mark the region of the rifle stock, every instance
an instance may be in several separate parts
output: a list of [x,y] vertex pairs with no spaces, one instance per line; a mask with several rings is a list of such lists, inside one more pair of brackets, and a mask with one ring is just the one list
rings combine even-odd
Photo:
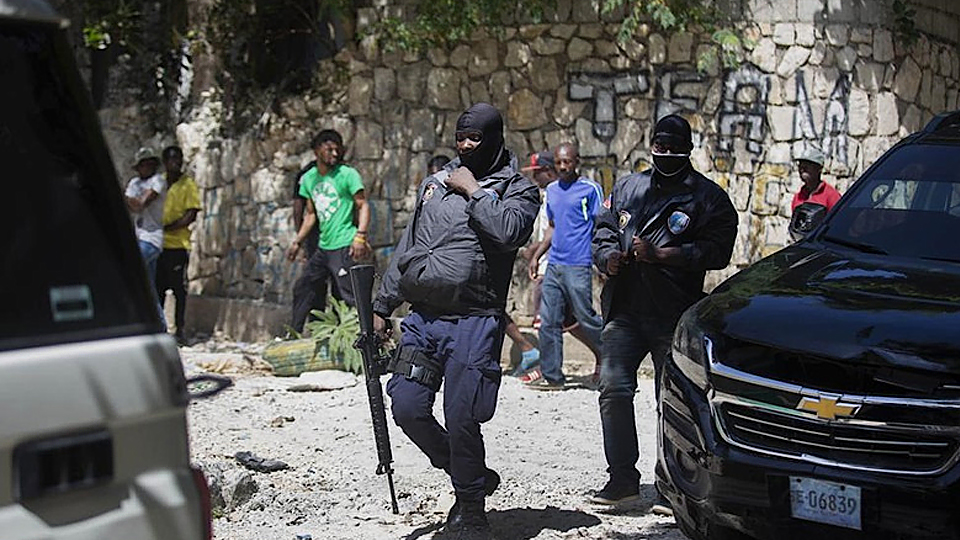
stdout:
[[372,291],[374,279],[374,267],[370,265],[356,265],[350,269],[350,276],[356,301],[360,328],[360,334],[354,346],[360,350],[363,360],[367,394],[372,420],[378,459],[376,474],[383,474],[387,476],[391,500],[391,508],[394,515],[399,513],[393,480],[392,455],[380,376],[385,373],[386,359],[380,353],[381,341],[374,331],[373,321]]

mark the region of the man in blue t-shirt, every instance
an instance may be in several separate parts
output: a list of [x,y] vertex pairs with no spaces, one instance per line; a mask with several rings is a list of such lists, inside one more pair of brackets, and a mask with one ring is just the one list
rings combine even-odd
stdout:
[[540,309],[541,325],[539,332],[542,377],[527,384],[533,388],[550,390],[564,388],[562,327],[568,305],[587,339],[598,348],[600,342],[601,320],[593,308],[592,295],[592,259],[591,246],[595,218],[602,204],[602,190],[596,182],[578,175],[579,153],[575,144],[563,143],[554,150],[554,161],[558,179],[546,188],[546,204],[548,227],[543,241],[532,258],[535,262],[549,248],[547,269],[543,278]]

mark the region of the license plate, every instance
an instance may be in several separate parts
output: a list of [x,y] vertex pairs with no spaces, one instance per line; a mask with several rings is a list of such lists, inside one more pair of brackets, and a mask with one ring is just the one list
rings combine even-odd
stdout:
[[861,491],[860,487],[809,478],[797,477],[790,477],[790,487],[791,513],[792,517],[861,531]]

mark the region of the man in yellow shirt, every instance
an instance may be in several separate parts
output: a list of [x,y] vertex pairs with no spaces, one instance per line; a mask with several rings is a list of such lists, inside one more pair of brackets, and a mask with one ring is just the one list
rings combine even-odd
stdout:
[[178,146],[168,146],[162,153],[168,189],[164,207],[163,218],[164,230],[163,251],[158,262],[156,284],[158,296],[162,304],[167,289],[173,290],[175,300],[175,316],[176,338],[181,345],[185,342],[184,325],[186,301],[186,269],[188,264],[191,232],[188,226],[195,221],[200,208],[199,190],[194,180],[182,173],[183,161],[183,152]]

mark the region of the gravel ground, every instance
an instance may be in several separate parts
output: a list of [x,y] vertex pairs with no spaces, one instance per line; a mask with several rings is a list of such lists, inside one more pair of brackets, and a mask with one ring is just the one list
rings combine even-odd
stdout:
[[[215,536],[218,540],[311,539],[442,539],[438,530],[454,497],[446,474],[431,468],[425,456],[389,421],[400,515],[390,513],[386,478],[375,474],[377,460],[363,379],[346,373],[330,371],[308,374],[303,378],[277,378],[262,370],[257,346],[212,341],[180,349],[187,374],[214,371],[233,376],[236,385],[215,397],[190,404],[189,415],[193,459],[209,474],[215,499]],[[504,377],[495,419],[484,425],[488,466],[498,470],[504,480],[495,494],[487,499],[490,524],[498,540],[593,539],[633,540],[650,538],[677,540],[684,538],[671,519],[647,513],[655,494],[653,483],[656,435],[652,379],[643,377],[635,405],[641,434],[642,499],[637,505],[613,512],[589,505],[583,495],[602,486],[605,477],[596,391],[580,388],[556,392],[537,392],[524,388],[516,379]],[[283,461],[290,468],[270,473],[254,472],[242,467],[233,456],[243,450],[261,457]],[[569,374],[585,374],[590,368],[573,357],[564,366]],[[289,389],[308,382],[316,391],[296,392]]]

